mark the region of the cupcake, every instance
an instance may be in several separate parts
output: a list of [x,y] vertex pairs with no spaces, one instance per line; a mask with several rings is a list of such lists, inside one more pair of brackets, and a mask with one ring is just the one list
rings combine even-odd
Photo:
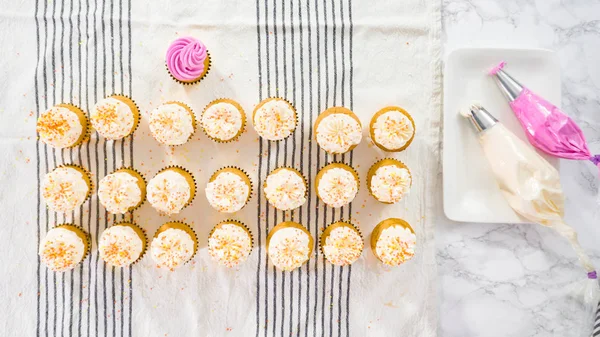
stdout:
[[246,123],[246,117],[243,109],[236,101],[229,99],[218,99],[206,105],[200,120],[200,125],[207,136],[211,139],[217,142],[231,142],[237,140],[244,131]]
[[206,196],[211,206],[220,212],[225,213],[233,213],[242,209],[249,200],[251,196],[252,188],[252,184],[247,174],[239,168],[231,167],[226,167],[215,172],[211,177],[205,189]]
[[169,222],[164,224],[157,230],[151,243],[151,253],[154,260],[158,265],[158,267],[164,267],[173,270],[177,268],[192,259],[198,248],[197,237],[194,231],[186,224],[179,222]]
[[401,200],[405,195],[409,193],[412,183],[412,177],[409,169],[401,162],[394,159],[386,158],[375,163],[369,170],[367,176],[367,186],[370,194],[376,199],[381,202],[391,204],[395,203]]
[[130,223],[124,222],[115,224],[103,231],[100,237],[98,247],[99,255],[109,266],[120,267],[126,267],[138,261],[143,255],[147,247],[147,241],[145,233],[137,225]]
[[190,172],[181,167],[176,166],[172,166],[163,169],[148,182],[147,189],[147,198],[151,205],[159,212],[168,215],[176,214],[191,203],[195,196],[196,190],[196,186],[194,178]]
[[389,106],[380,110],[372,117],[370,124],[370,135],[372,140],[376,146],[385,151],[394,152],[400,152],[407,148],[414,139],[415,131],[415,124],[410,114],[400,107]]
[[273,170],[267,177],[264,184],[264,190],[266,198],[271,205],[280,210],[285,211],[298,208],[306,202],[307,192],[307,185],[306,180],[302,174],[297,170],[292,168],[283,167]]
[[239,221],[233,220],[226,220],[216,225],[209,234],[208,245],[208,252],[212,259],[221,265],[231,268],[236,266],[245,261],[252,251],[253,245],[253,238],[249,229]]
[[370,240],[373,253],[383,263],[390,266],[397,266],[407,261],[413,257],[415,253],[416,240],[416,236],[411,226],[404,220],[396,218],[389,218],[379,223],[372,232]]
[[116,214],[124,214],[133,210],[141,205],[145,199],[146,189],[146,184],[142,174],[131,168],[121,168],[117,170],[101,179],[98,186],[98,198],[100,202],[106,209],[109,213]]
[[85,113],[79,108],[70,104],[59,104],[40,114],[37,121],[36,130],[39,135],[40,140],[46,144],[56,148],[70,148],[81,144],[89,138],[89,124]]
[[321,236],[320,247],[326,259],[334,265],[341,266],[349,265],[353,263],[361,256],[364,246],[362,237],[358,229],[352,224],[341,221],[338,221],[328,226],[323,232]]
[[174,80],[183,84],[192,84],[198,82],[204,78],[210,69],[210,56],[206,47],[202,42],[195,38],[191,37],[183,37],[177,39],[171,43],[166,52],[166,67],[171,76]]
[[73,164],[59,166],[45,176],[41,185],[42,195],[47,206],[50,210],[63,213],[67,213],[73,211],[82,204],[91,194],[92,188],[91,177],[88,171],[81,167]]
[[359,189],[359,178],[357,172],[351,167],[342,163],[333,163],[326,166],[319,171],[315,179],[316,192],[319,198],[326,204],[331,207],[338,208],[346,205],[353,201]]
[[195,117],[193,112],[190,107],[180,102],[165,102],[150,112],[149,123],[150,130],[154,138],[160,143],[166,145],[181,145],[185,143],[191,138],[194,133],[196,128]]
[[360,142],[362,138],[362,126],[357,116],[349,109],[342,107],[333,107],[324,111],[317,117],[314,128],[316,141],[321,148],[327,152],[333,154],[340,154],[348,152],[354,149]]
[[253,124],[256,131],[261,137],[271,141],[281,140],[292,134],[297,125],[297,113],[294,107],[287,100],[280,98],[267,98],[259,103],[254,110],[253,115]]
[[302,225],[291,221],[287,221],[279,224],[269,231],[267,238],[267,254],[272,263],[279,269],[286,271],[291,271],[299,267],[309,259],[312,253],[314,242],[310,232]]
[[90,246],[88,234],[81,229],[71,224],[64,224],[55,227],[47,232],[45,238],[41,241],[39,249],[39,255],[42,262],[50,269],[54,271],[61,272],[67,271],[72,269],[84,259],[89,252]]

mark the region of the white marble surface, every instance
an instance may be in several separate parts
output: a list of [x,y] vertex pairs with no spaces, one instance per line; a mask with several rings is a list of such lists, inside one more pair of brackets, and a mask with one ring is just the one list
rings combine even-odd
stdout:
[[[567,242],[550,229],[531,225],[455,223],[440,215],[436,237],[440,282],[440,336],[576,336],[582,319],[580,308],[569,297],[569,286],[584,278],[585,273]],[[443,0],[444,55],[459,47],[488,46],[513,47],[542,47],[556,51],[561,61],[562,73],[563,108],[577,121],[584,131],[593,153],[600,153],[600,0]],[[598,171],[588,162],[562,161],[562,180],[567,199],[567,220],[579,233],[581,243],[592,256],[596,267],[600,266],[600,208],[596,195],[599,186]]]

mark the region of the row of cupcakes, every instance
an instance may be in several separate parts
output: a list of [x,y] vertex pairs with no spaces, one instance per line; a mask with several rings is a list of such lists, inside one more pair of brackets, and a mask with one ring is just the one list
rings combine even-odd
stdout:
[[[172,101],[161,104],[149,113],[149,127],[152,135],[161,144],[173,146],[185,144],[193,136],[198,124],[209,138],[217,142],[229,142],[237,140],[246,128],[246,115],[240,104],[233,100],[224,98],[215,100],[206,106],[197,122],[193,110],[183,102]],[[59,104],[40,114],[37,123],[37,131],[41,140],[45,143],[56,148],[67,148],[77,146],[89,139],[90,127],[87,114],[80,108],[70,104]],[[345,107],[333,107],[327,109],[317,117],[314,127],[316,140],[319,146],[328,153],[337,154],[345,153],[355,148],[362,141],[362,125],[357,115]],[[140,121],[140,110],[132,99],[123,95],[112,95],[95,103],[88,117],[92,127],[104,138],[116,140],[129,136],[136,130]],[[412,142],[415,132],[414,122],[410,114],[400,107],[387,107],[375,113],[370,124],[371,139],[380,149],[393,152],[402,151]],[[275,141],[285,139],[295,131],[298,121],[298,113],[291,103],[281,98],[267,98],[258,104],[252,114],[253,125],[257,133],[265,139]]]
[[[148,248],[153,259],[159,267],[174,270],[192,259],[198,250],[198,237],[190,226],[181,222],[167,222],[158,229],[149,244],[145,231],[133,223],[123,222],[113,225],[102,232],[98,244],[98,254],[107,265],[117,267],[126,267],[140,260]],[[70,270],[83,261],[91,249],[90,236],[82,229],[72,224],[62,224],[48,231],[39,248],[40,259],[49,269],[59,272]],[[266,241],[268,259],[280,270],[291,271],[299,267],[309,260],[313,253],[314,239],[308,230],[300,224],[292,221],[286,221],[279,224],[269,231]],[[416,237],[413,229],[406,221],[396,218],[389,218],[379,223],[371,233],[370,241],[373,254],[383,263],[390,266],[397,266],[411,259],[415,255]],[[209,234],[208,243],[208,255],[219,264],[231,268],[243,263],[251,253],[254,245],[252,233],[243,223],[235,220],[225,220],[215,226]],[[329,225],[321,234],[319,247],[325,259],[334,265],[343,266],[352,264],[362,256],[364,244],[361,232],[352,223],[339,221]]]
[[[168,215],[177,214],[192,202],[197,192],[196,182],[193,174],[181,166],[170,166],[161,170],[147,183],[142,174],[132,168],[120,168],[100,179],[97,193],[99,201],[110,214],[124,214],[132,211],[141,205],[147,198],[149,202],[159,213]],[[42,182],[42,196],[48,208],[53,211],[64,213],[72,212],[91,196],[93,188],[90,173],[81,166],[68,164],[56,168],[45,176]],[[234,213],[242,209],[251,198],[253,185],[247,173],[236,167],[225,167],[218,170],[210,177],[205,189],[206,198],[212,207],[221,213]],[[410,190],[412,183],[412,177],[409,169],[401,161],[387,158],[373,164],[367,174],[367,187],[371,195],[380,202],[391,204],[400,201]],[[353,201],[359,189],[359,175],[350,165],[342,163],[331,163],[320,170],[315,177],[315,187],[317,195],[326,205],[337,208],[347,205]],[[307,179],[296,169],[288,167],[280,167],[269,173],[264,182],[263,188],[266,199],[275,208],[284,211],[296,209],[306,203],[308,192]]]

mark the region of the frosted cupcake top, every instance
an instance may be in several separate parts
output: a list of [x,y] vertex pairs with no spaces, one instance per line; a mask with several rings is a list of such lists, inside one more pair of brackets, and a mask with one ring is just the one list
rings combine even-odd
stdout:
[[318,124],[316,131],[316,139],[320,147],[330,153],[344,153],[350,150],[350,148],[360,143],[362,136],[362,132],[361,125],[355,119],[348,115],[343,113],[334,113],[323,118]]
[[45,237],[40,244],[39,253],[41,260],[48,268],[54,271],[61,272],[69,270],[75,267],[83,258],[85,254],[85,243],[74,231],[64,228],[58,227],[48,231]]
[[375,198],[382,202],[395,203],[399,201],[408,193],[409,193],[412,181],[410,173],[406,168],[402,168],[395,165],[386,165],[378,168],[373,176],[372,176],[370,184],[371,191]]
[[241,129],[243,125],[243,121],[242,112],[237,107],[230,103],[226,102],[220,102],[210,105],[204,112],[201,119],[202,127],[209,137],[223,141],[229,140],[235,137]]
[[223,223],[215,228],[209,238],[208,251],[213,260],[217,261],[220,264],[230,268],[238,265],[242,262],[245,261],[250,254],[252,249],[252,240],[246,229],[235,223]]
[[220,212],[227,213],[233,213],[238,211],[243,208],[249,198],[250,188],[245,180],[237,174],[230,172],[222,172],[217,174],[214,180],[208,183],[205,190],[206,196],[211,206]]
[[348,204],[353,201],[358,191],[358,182],[354,174],[346,169],[334,167],[326,170],[319,180],[317,192],[319,196],[325,204],[335,208],[338,208]]
[[364,245],[363,240],[356,230],[348,226],[342,226],[332,229],[322,244],[323,252],[327,260],[334,265],[340,265],[340,266],[352,264],[354,262],[361,256]]
[[122,214],[126,213],[132,208],[138,205],[142,199],[142,192],[138,184],[138,178],[126,172],[116,172],[106,176],[100,180],[98,187],[98,196],[99,200],[109,213],[118,214]]
[[92,126],[97,130],[99,134],[108,139],[120,139],[128,135],[132,132],[135,122],[134,113],[128,105],[120,100],[113,97],[108,97],[97,102],[91,111],[90,118]]
[[374,141],[386,148],[392,150],[399,149],[405,146],[408,141],[412,138],[415,131],[412,123],[408,117],[398,110],[394,110],[383,113],[378,117],[373,125]]
[[265,188],[264,189],[267,200],[276,208],[282,210],[291,210],[299,207],[305,203],[307,189],[305,181],[296,171],[286,168],[282,168],[276,172],[269,174],[266,180]]
[[194,239],[185,231],[180,229],[170,228],[162,232],[152,240],[151,247],[152,256],[155,262],[161,267],[165,267],[173,270],[179,267],[186,262],[191,259],[194,253]]
[[89,187],[83,175],[78,169],[71,167],[59,167],[47,174],[42,182],[42,195],[49,209],[58,212],[66,213],[72,211],[84,202],[89,192]]
[[256,110],[253,117],[254,127],[257,133],[262,137],[268,140],[280,140],[285,138],[291,134],[296,128],[296,114],[294,110],[287,101],[280,99],[271,99]]
[[268,252],[269,258],[277,268],[286,271],[290,271],[299,267],[309,259],[310,249],[310,238],[305,232],[297,228],[289,227],[276,230],[269,242]]
[[181,174],[172,170],[166,170],[159,173],[148,182],[147,189],[147,198],[151,205],[160,212],[170,215],[179,213],[182,208],[188,203],[192,193],[190,185],[187,179]]
[[410,259],[414,256],[416,244],[416,235],[408,228],[399,225],[395,225],[386,228],[382,231],[377,241],[375,249],[377,255],[381,260],[384,263],[391,266],[396,266],[401,264]]
[[85,130],[78,115],[66,107],[62,106],[54,106],[40,115],[37,121],[36,131],[38,132],[41,141],[55,148],[64,148],[73,146],[80,138]]
[[206,46],[198,39],[191,37],[181,37],[172,42],[168,48],[166,54],[166,64],[169,71],[175,79],[185,82],[193,81],[199,78],[205,71],[205,62],[208,55]]
[[119,267],[128,266],[137,260],[143,252],[144,243],[135,230],[128,226],[119,225],[115,225],[108,228],[101,234],[98,248],[101,258],[109,265]]
[[167,145],[180,145],[186,143],[193,133],[194,131],[194,126],[191,113],[186,108],[179,104],[175,103],[165,103],[160,105],[150,113],[149,124],[150,130],[154,138],[160,143]]

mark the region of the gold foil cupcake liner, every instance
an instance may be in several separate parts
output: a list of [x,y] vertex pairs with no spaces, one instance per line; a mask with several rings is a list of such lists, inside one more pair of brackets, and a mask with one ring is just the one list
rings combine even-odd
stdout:
[[91,174],[88,170],[81,166],[76,164],[68,163],[70,164],[63,164],[58,166],[53,170],[51,172],[57,169],[58,168],[72,168],[76,169],[82,173],[84,174],[84,179],[88,185],[89,188],[85,198],[82,203],[91,198],[94,187]]
[[189,206],[193,201],[197,193],[197,183],[195,178],[193,174],[188,170],[181,166],[177,165],[173,165],[165,167],[157,172],[157,174],[158,174],[165,171],[169,169],[177,169],[183,171],[188,174],[191,178],[193,182],[193,189],[191,192],[191,196],[189,200],[182,208],[183,209]]
[[295,228],[300,230],[307,234],[309,238],[309,251],[308,258],[310,259],[313,253],[315,241],[312,235],[308,230],[308,229],[301,224],[293,221],[283,221],[278,224],[270,230],[268,231],[266,241],[267,252],[268,254],[269,244],[271,239],[275,232],[281,229],[286,228]]
[[253,183],[248,173],[244,170],[236,166],[226,166],[219,169],[213,173],[209,179],[209,183],[215,180],[218,174],[231,170],[237,170],[242,172],[245,176],[249,185],[250,190],[247,198],[246,203],[244,206],[244,208],[249,201],[250,201],[254,191]]
[[[388,106],[381,109],[375,113],[371,119],[369,127],[369,134],[373,143],[379,148],[384,151],[391,152],[400,152],[405,150],[411,144],[415,137],[417,131],[415,122],[411,115],[407,111],[400,107],[394,106]],[[374,128],[373,128],[377,118],[383,114],[390,111],[398,111],[407,117],[410,121],[413,127],[413,133],[412,137],[408,140],[404,146],[398,149],[388,149],[383,146],[375,141]]]
[[176,147],[184,145],[188,143],[192,139],[195,134],[197,130],[197,123],[195,114],[192,108],[187,104],[180,101],[168,101],[161,104],[176,104],[181,106],[188,110],[188,111],[191,115],[192,124],[193,128],[193,131],[188,138],[183,144],[177,144],[173,145],[161,143],[159,141],[159,145],[160,144],[172,147]]
[[207,241],[211,238],[214,232],[219,226],[232,223],[237,225],[243,227],[250,237],[251,241],[251,250],[248,255],[249,256],[252,252],[253,248],[254,250],[255,244],[254,237],[250,229],[245,224],[240,221],[232,219],[227,219],[218,223],[213,227],[209,233]]
[[364,250],[364,237],[360,229],[355,225],[349,221],[343,220],[339,220],[329,224],[323,231],[319,237],[319,249],[324,258],[327,260],[326,256],[323,250],[324,242],[326,234],[328,236],[333,229],[346,225],[351,227],[357,232],[361,239],[363,243],[363,252]]
[[[308,197],[309,190],[308,189],[308,182],[307,178],[303,175],[301,171],[293,167],[289,166],[285,165],[287,166],[281,166],[274,169],[270,172],[268,173],[267,177],[279,171],[279,170],[286,169],[291,170],[293,171],[303,179],[305,186],[305,197]],[[272,206],[276,209],[285,212],[294,210],[298,208],[296,208],[289,210],[282,210],[278,208],[271,204],[269,200],[267,198],[267,200],[271,206]],[[263,184],[263,189],[267,187],[266,178]]]
[[317,173],[315,177],[315,190],[318,197],[322,202],[320,195],[319,197],[318,188],[319,182],[324,173],[329,169],[337,167],[342,168],[348,170],[352,173],[355,178],[357,182],[357,194],[360,189],[361,184],[360,183],[360,178],[358,172],[351,166],[347,164],[340,161],[335,161],[328,164],[321,168]]
[[186,223],[179,221],[168,221],[159,227],[152,238],[154,239],[161,233],[169,229],[179,229],[185,231],[189,235],[190,235],[194,243],[194,251],[188,260],[183,263],[186,264],[193,259],[196,255],[198,251],[198,235],[192,227]]
[[74,109],[80,111],[83,118],[85,122],[84,129],[82,133],[82,137],[81,135],[79,140],[72,145],[65,148],[73,148],[81,145],[86,142],[90,140],[92,127],[90,119],[87,114],[83,109],[76,105],[71,103],[60,103],[55,106],[60,106],[68,108],[69,110]]
[[[298,127],[299,123],[299,114],[295,106],[288,100],[285,98],[276,96],[274,97],[270,97],[266,98],[259,102],[257,106],[254,109],[252,115],[252,122],[254,125],[254,118],[256,113],[258,109],[268,102],[272,100],[282,100],[286,102],[292,109],[294,111],[295,119],[295,126],[291,133],[290,134],[284,138],[277,140],[270,140],[265,138],[265,140],[270,141],[279,142],[277,141],[282,141],[288,138],[293,135],[296,131]],[[262,139],[263,137],[259,135]]]
[[91,252],[91,238],[90,234],[83,229],[83,227],[76,225],[72,223],[62,223],[53,227],[52,229],[59,228],[64,228],[68,229],[72,231],[80,237],[84,243],[86,249],[83,256],[78,264],[85,260],[85,259]]
[[[362,124],[360,120],[356,114],[351,110],[345,107],[339,106],[335,106],[337,107],[332,107],[328,108],[320,113],[317,117],[314,124],[314,136],[315,142],[317,139],[317,133],[316,131],[318,126],[324,118],[334,114],[345,114],[351,117],[356,121],[357,121],[360,127],[362,133]],[[351,146],[347,151],[342,153],[334,152],[329,152],[322,148],[317,141],[317,145],[327,153],[334,155],[348,153],[358,146],[358,144]]]
[[140,202],[135,206],[129,209],[128,209],[127,213],[131,213],[139,208],[145,203],[146,199],[146,192],[147,182],[143,174],[137,170],[132,167],[127,166],[125,167],[121,167],[117,169],[110,173],[111,174],[118,173],[116,172],[132,171],[136,173],[142,181],[144,186],[142,190],[141,186],[140,188],[142,191],[142,198]]
[[193,81],[189,81],[189,82],[179,80],[173,76],[166,62],[165,63],[165,67],[167,71],[167,72],[172,79],[177,82],[184,85],[192,85],[197,83],[201,81],[207,76],[210,71],[212,63],[212,60],[209,52],[207,48],[207,57],[205,61],[204,60],[205,70],[201,76]]
[[369,194],[375,199],[379,202],[386,204],[393,204],[395,203],[381,201],[375,197],[372,192],[371,185],[371,180],[372,178],[380,167],[391,165],[406,169],[408,171],[411,178],[411,188],[413,179],[412,174],[409,168],[402,161],[392,158],[383,158],[374,163],[369,169],[367,173],[366,183]]
[[137,118],[133,127],[129,134],[122,138],[120,139],[124,139],[125,137],[133,135],[138,128],[140,124],[141,120],[141,111],[139,107],[139,106],[135,100],[133,100],[131,96],[121,93],[114,93],[110,95],[105,97],[106,98],[117,96],[125,97],[126,98],[130,100],[133,105],[137,110]]
[[376,246],[380,236],[383,231],[389,227],[398,225],[409,229],[414,235],[415,232],[411,225],[403,219],[399,218],[388,218],[378,223],[372,231],[370,235],[370,240],[371,249],[376,258],[383,263],[383,262],[376,252]]
[[[218,143],[228,143],[237,141],[246,130],[247,124],[247,117],[245,112],[242,106],[236,101],[232,99],[222,97],[214,100],[207,104],[203,110],[199,121],[196,123],[199,124],[202,131],[209,139]],[[223,140],[210,136],[206,131],[202,122],[202,118],[209,107],[218,103],[228,103],[234,105],[238,110],[241,114],[242,118],[242,125],[240,129],[236,135],[232,138],[228,140]]]

